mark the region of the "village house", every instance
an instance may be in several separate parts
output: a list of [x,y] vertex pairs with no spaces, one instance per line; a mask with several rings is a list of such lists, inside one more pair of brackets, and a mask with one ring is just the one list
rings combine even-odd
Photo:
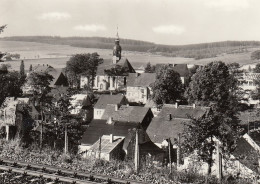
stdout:
[[175,104],[164,104],[157,117],[154,117],[151,122],[147,129],[147,133],[152,141],[157,145],[160,147],[164,146],[164,144],[168,144],[166,140],[170,138],[170,139],[173,144],[174,141],[175,143],[178,138],[179,134],[183,132],[185,124],[191,121],[191,118],[198,118],[202,116],[208,112],[209,108],[210,107],[206,107],[196,106],[195,104],[191,106],[183,105],[178,105],[178,103]]
[[247,104],[251,106],[253,106],[257,107],[259,104],[259,100],[255,100],[253,99],[251,94],[255,92],[257,88],[257,85],[255,81],[260,79],[260,73],[239,73],[235,76],[238,80],[238,87],[243,90],[244,94],[243,98],[245,98],[240,102]]
[[98,100],[94,106],[94,119],[101,119],[101,118],[105,111],[107,105],[110,104],[114,104],[120,106],[120,105],[124,105],[128,104],[128,102],[125,96],[121,94],[116,94],[118,95],[101,95]]
[[19,136],[20,132],[27,128],[31,127],[33,124],[33,120],[31,119],[29,103],[29,98],[21,98],[7,97],[2,105],[1,109],[0,110],[0,123],[1,127],[5,127],[6,134],[5,136],[8,141],[16,136]]
[[[39,64],[35,66],[31,72],[45,72],[51,75],[52,75],[53,79],[50,84],[50,87],[53,88],[59,89],[62,88],[66,88],[66,90],[69,86],[67,78],[64,73],[62,69],[56,69],[51,66],[47,64],[48,65],[39,65]],[[23,94],[33,94],[34,89],[33,88],[28,82],[26,83],[25,83],[22,89],[23,90]],[[30,72],[27,73],[27,79],[30,74]]]
[[129,102],[134,102],[139,103],[146,104],[152,92],[151,89],[151,84],[155,82],[156,78],[156,73],[144,73],[140,74],[137,73],[133,74],[129,74],[128,78],[127,87],[127,91],[126,96]]
[[[127,81],[127,77],[129,73],[135,73],[134,69],[128,60],[128,59],[121,56],[122,50],[119,39],[118,34],[117,37],[115,41],[115,45],[113,49],[113,55],[112,60],[108,59],[109,60],[104,60],[104,62],[98,66],[93,88],[95,90],[101,91],[114,90],[124,90],[126,89]],[[80,86],[82,89],[86,85],[88,85],[88,78],[85,76],[81,76],[80,82]]]
[[[111,160],[111,158],[123,160],[125,158],[134,159],[134,152],[136,131],[138,128],[138,143],[140,151],[140,155],[148,155],[146,154],[155,155],[161,155],[163,152],[156,145],[152,143],[145,131],[141,128],[139,123],[129,122],[125,122],[106,120],[96,120],[94,119],[88,126],[82,138],[81,143],[79,147],[80,152],[84,157],[89,156],[93,156],[98,159],[100,153],[102,159]],[[101,144],[99,143],[101,138]]]

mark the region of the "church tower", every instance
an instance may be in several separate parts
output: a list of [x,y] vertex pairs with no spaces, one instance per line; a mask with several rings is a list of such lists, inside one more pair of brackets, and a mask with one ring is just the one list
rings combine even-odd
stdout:
[[117,64],[121,58],[121,50],[122,50],[119,41],[120,43],[119,39],[118,30],[117,28],[117,33],[115,41],[115,45],[113,49],[113,56],[112,60],[113,64]]

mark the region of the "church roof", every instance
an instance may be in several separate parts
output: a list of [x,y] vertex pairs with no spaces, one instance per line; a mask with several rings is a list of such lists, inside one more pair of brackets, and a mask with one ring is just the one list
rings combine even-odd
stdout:
[[116,64],[112,64],[112,60],[108,59],[104,60],[104,62],[98,66],[97,71],[97,75],[106,75],[104,71],[115,67],[117,65],[118,65],[122,67],[126,67],[128,69],[129,73],[135,73],[135,71],[131,64],[130,63],[127,58],[122,57],[118,63]]

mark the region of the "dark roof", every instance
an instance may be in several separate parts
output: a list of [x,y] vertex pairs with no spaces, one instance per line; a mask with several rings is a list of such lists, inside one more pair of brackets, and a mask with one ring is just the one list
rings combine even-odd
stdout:
[[254,131],[252,131],[250,132],[250,136],[259,147],[260,145],[260,131],[258,130]]
[[53,79],[51,83],[50,84],[51,87],[57,86],[61,86],[61,85],[65,86],[69,86],[67,77],[66,77],[62,71],[62,69],[56,69],[48,72],[48,73],[53,76]]
[[129,74],[128,78],[127,79],[127,86],[136,87],[140,87],[138,86],[144,87],[148,87],[153,83],[155,82],[156,78],[156,73],[143,73],[139,75],[135,73],[133,74]]
[[103,115],[101,118],[102,119],[106,120],[110,117],[112,117],[114,121],[129,122],[131,122],[142,123],[144,119],[148,112],[149,112],[150,108],[146,107],[134,106],[121,105],[123,106],[119,107],[117,111],[115,111],[115,105],[107,105],[107,106]]
[[97,71],[97,75],[105,75],[104,69],[105,70],[107,70],[113,68],[117,65],[128,68],[129,73],[135,73],[135,71],[131,64],[130,63],[127,58],[121,58],[121,59],[117,64],[113,64],[112,62],[113,61],[109,59],[105,60],[104,61],[103,63],[98,66]]
[[107,120],[94,120],[96,119],[92,120],[88,127],[84,133],[81,142],[83,144],[88,144],[92,145],[93,144],[103,135],[108,135],[112,134],[115,136],[122,136],[126,137],[128,134],[129,130],[134,129],[132,128],[136,128],[140,125],[134,123],[120,122],[115,122],[112,124],[106,124]]
[[235,158],[239,159],[242,164],[243,164],[250,169],[256,172],[258,172],[258,168],[257,170],[258,164],[258,153],[248,142],[245,138],[242,137],[238,139],[236,148],[232,154],[236,157]]
[[109,104],[116,104],[120,105],[128,103],[127,102],[126,98],[125,96],[121,94],[113,95],[108,95],[104,94],[100,96],[96,104],[95,104],[94,108],[101,109],[105,109],[108,103]]
[[189,75],[189,71],[187,65],[188,64],[176,64],[175,66],[174,64],[173,70],[179,73],[180,75],[180,77],[188,77]]
[[[171,138],[171,141],[175,141],[173,140],[178,137],[178,134],[183,132],[185,125],[191,121],[190,117],[195,118],[196,118],[200,117],[206,113],[209,109],[208,107],[196,107],[194,108],[190,106],[178,106],[178,108],[175,107],[175,105],[167,104],[165,104],[162,108],[160,112],[157,117],[153,118],[152,122],[150,124],[147,129],[147,132],[152,141],[156,143],[162,143],[163,139]],[[168,119],[170,113],[171,115],[171,120]]]

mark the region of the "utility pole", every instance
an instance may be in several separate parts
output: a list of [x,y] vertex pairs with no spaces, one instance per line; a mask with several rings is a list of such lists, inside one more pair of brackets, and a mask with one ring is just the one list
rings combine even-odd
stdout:
[[139,170],[139,163],[140,165],[139,160],[139,155],[140,157],[139,152],[139,140],[138,129],[136,129],[136,136],[135,151],[135,171],[138,172]]
[[176,163],[177,166],[177,170],[180,165],[181,154],[180,141],[180,132],[178,135],[178,141],[177,145],[178,143],[177,148],[177,165]]
[[[45,120],[43,119],[43,110],[41,109],[41,122],[40,122],[41,130],[40,130],[40,153],[42,149],[42,143],[43,143],[43,121]],[[42,107],[41,107],[42,108]]]
[[99,139],[99,154],[98,158],[101,159],[101,136]]
[[67,124],[65,124],[65,144],[64,153],[67,154],[68,152],[68,141],[67,128]]
[[171,153],[171,141],[169,137],[168,142],[169,156],[170,172],[171,175],[172,172],[172,166]]
[[218,141],[217,144],[217,170],[218,168],[217,173],[217,177],[219,181],[220,184],[222,180],[222,154],[220,153],[220,149]]

